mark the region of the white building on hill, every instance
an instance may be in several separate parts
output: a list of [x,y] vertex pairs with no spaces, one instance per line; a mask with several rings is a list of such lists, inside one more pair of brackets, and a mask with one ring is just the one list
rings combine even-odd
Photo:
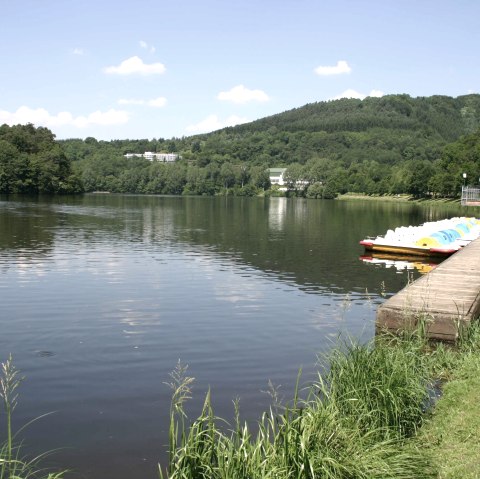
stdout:
[[123,156],[127,158],[138,157],[142,157],[150,161],[171,162],[175,162],[179,158],[180,158],[178,154],[174,153],[164,153],[146,152],[142,154],[136,153],[128,153]]

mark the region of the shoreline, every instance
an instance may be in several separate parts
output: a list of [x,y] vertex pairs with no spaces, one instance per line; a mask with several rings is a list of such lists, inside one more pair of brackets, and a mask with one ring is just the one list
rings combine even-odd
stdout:
[[412,203],[422,205],[441,205],[454,206],[456,207],[461,206],[460,199],[444,198],[433,199],[427,198],[419,198],[417,199],[410,195],[403,194],[399,195],[369,195],[357,193],[346,193],[337,197],[336,200],[341,201],[376,201],[385,202]]
[[[314,474],[327,470],[331,478],[356,477],[416,479],[420,478],[459,479],[480,477],[480,464],[477,453],[480,436],[480,405],[477,399],[480,386],[480,327],[478,318],[453,347],[427,341],[422,328],[399,336],[381,335],[369,343],[363,344],[343,338],[332,351],[323,358],[329,366],[326,376],[310,386],[305,399],[299,395],[298,376],[295,397],[279,409],[277,403],[258,421],[259,433],[255,438],[251,433],[247,423],[240,424],[238,413],[234,428],[226,435],[217,425],[218,417],[214,414],[208,391],[202,413],[187,426],[182,405],[178,406],[178,398],[182,391],[189,397],[192,378],[183,377],[172,396],[169,461],[160,472],[161,479],[192,478],[215,471],[210,477],[222,479],[227,471],[240,473],[246,470],[255,472],[255,477],[270,477],[273,470],[276,477],[311,477],[303,473],[306,467]],[[428,390],[442,388],[434,399]],[[348,460],[354,454],[356,461]]]

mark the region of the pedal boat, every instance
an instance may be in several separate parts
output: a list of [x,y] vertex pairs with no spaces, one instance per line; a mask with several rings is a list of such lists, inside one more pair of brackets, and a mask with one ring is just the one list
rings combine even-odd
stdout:
[[364,246],[365,251],[398,255],[407,255],[431,257],[448,257],[472,241],[480,236],[480,221],[475,218],[456,217],[451,219],[434,222],[429,222],[419,226],[400,227],[393,230],[388,230],[385,235],[374,238],[368,238],[360,241],[360,245]]

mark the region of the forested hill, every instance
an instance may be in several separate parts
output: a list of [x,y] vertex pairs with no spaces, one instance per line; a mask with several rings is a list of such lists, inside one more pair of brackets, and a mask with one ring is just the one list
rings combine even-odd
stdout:
[[469,95],[456,98],[440,96],[413,98],[407,95],[389,95],[381,98],[345,99],[311,104],[252,122],[198,137],[199,143],[195,143],[195,138],[186,139],[198,149],[194,157],[205,162],[214,154],[229,155],[233,160],[272,166],[287,166],[292,163],[304,164],[313,158],[325,158],[335,161],[336,166],[348,167],[368,161],[375,161],[384,165],[399,165],[408,160],[426,160],[433,162],[439,158],[443,147],[462,136],[476,132],[480,125],[480,95]]
[[311,104],[236,127],[235,130],[242,133],[264,131],[274,128],[284,131],[293,132],[303,131],[308,132],[324,131],[329,133],[342,131],[363,132],[377,128],[385,129],[419,131],[428,136],[437,135],[444,140],[453,141],[461,135],[474,132],[479,127],[480,111],[480,95],[474,94],[455,98],[444,96],[421,97],[413,98],[408,95],[388,95],[380,98],[368,97],[364,100],[346,99]]
[[[0,151],[0,191],[46,191],[48,182],[45,176],[40,183],[38,173],[51,170],[61,190],[79,190],[70,179],[80,178],[85,192],[98,190],[127,193],[176,194],[225,194],[254,195],[270,189],[267,169],[273,167],[287,167],[286,178],[291,194],[328,198],[347,191],[375,194],[390,194],[407,193],[417,196],[458,196],[464,173],[476,182],[480,175],[480,95],[473,94],[457,97],[437,96],[413,98],[407,95],[388,95],[380,98],[348,99],[314,103],[252,122],[206,134],[179,138],[100,141],[92,138],[57,141],[66,157],[66,162],[57,162],[62,155],[57,155],[52,162],[43,162],[42,153],[22,151],[21,139],[26,136],[42,138],[48,133],[51,142],[54,135],[46,129],[28,127],[1,127],[4,152]],[[144,158],[126,157],[126,153],[142,153],[147,152],[178,153],[180,159],[173,163],[151,162]],[[70,163],[74,173],[66,183],[50,165],[67,165],[61,175],[70,176]],[[24,178],[14,178],[14,171],[24,171]],[[12,133],[18,134],[20,139],[12,144]]]
[[[65,152],[81,176],[86,191],[103,190],[122,192],[171,194],[256,194],[270,187],[265,170],[270,167],[287,167],[287,178],[293,194],[315,197],[332,197],[346,191],[380,194],[408,193],[415,195],[457,196],[462,183],[462,173],[466,172],[469,178],[480,178],[479,142],[480,110],[480,95],[473,94],[457,97],[437,96],[413,98],[407,95],[388,95],[380,98],[348,99],[314,103],[252,122],[206,134],[172,139],[98,141],[93,138],[61,141]],[[152,163],[141,158],[124,158],[125,153],[142,153],[146,151],[178,153],[182,159],[173,164]],[[306,188],[295,188],[300,183]]]

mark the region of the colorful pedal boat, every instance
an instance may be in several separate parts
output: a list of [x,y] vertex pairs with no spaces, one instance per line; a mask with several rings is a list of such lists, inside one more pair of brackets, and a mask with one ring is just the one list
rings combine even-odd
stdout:
[[367,239],[360,241],[360,244],[365,247],[366,252],[367,251],[386,253],[397,255],[431,256],[449,256],[459,250],[461,246],[447,247],[434,247],[411,245],[406,244],[402,245],[383,244],[375,240],[369,240]]
[[385,236],[363,239],[360,243],[366,251],[399,255],[409,255],[431,257],[445,257],[449,256],[480,236],[480,221],[475,218],[457,217],[436,222],[428,222],[419,226],[399,227],[394,230],[389,230]]

